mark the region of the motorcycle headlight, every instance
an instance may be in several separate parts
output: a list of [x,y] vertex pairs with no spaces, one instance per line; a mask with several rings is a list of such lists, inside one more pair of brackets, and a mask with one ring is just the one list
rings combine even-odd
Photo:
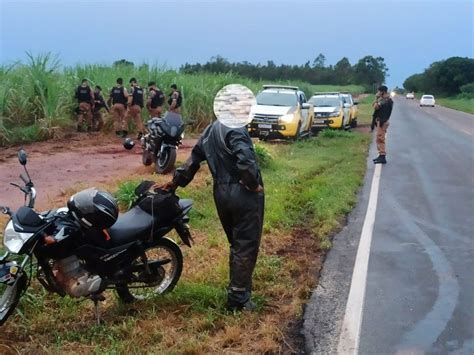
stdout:
[[294,117],[294,115],[292,114],[288,114],[284,115],[280,117],[280,121],[283,123],[291,123],[293,121]]
[[331,113],[330,112],[329,117],[338,117],[340,115],[340,111],[335,111]]

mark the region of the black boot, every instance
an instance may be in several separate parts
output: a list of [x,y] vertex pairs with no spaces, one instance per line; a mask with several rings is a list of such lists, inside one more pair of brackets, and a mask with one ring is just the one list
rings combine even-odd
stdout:
[[375,159],[373,160],[374,164],[385,164],[387,163],[385,155],[380,155]]

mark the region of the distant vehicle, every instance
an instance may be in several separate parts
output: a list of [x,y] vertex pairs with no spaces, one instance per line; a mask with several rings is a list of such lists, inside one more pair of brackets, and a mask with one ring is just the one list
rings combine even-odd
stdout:
[[420,107],[424,106],[428,106],[435,107],[435,100],[433,95],[423,95],[421,99],[420,100]]
[[271,85],[264,85],[262,90],[256,95],[257,104],[253,106],[251,111],[252,119],[248,127],[250,136],[262,139],[280,138],[288,138],[297,139],[310,134],[314,116],[313,107],[307,100],[305,94],[297,87],[293,86]]
[[415,99],[415,96],[413,92],[408,93],[406,95],[406,99]]
[[349,127],[350,123],[350,104],[345,102],[345,99],[341,93],[337,92],[317,92],[308,100],[314,107],[314,120],[312,128],[313,131],[318,131],[328,127],[339,129],[344,129]]
[[353,128],[357,127],[358,109],[358,102],[354,101],[354,100],[351,93],[347,92],[340,92],[343,97],[345,101],[345,103],[347,103],[350,105],[349,110],[349,123],[351,128]]

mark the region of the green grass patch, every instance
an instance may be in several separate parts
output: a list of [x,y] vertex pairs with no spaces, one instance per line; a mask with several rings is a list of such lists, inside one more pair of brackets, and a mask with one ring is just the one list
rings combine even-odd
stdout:
[[457,110],[472,114],[474,114],[474,98],[436,98],[436,103],[443,106]]
[[[254,275],[254,296],[259,310],[252,314],[232,314],[225,310],[229,246],[216,213],[212,193],[212,180],[204,164],[192,183],[177,192],[180,197],[194,200],[190,226],[197,243],[191,249],[183,247],[184,259],[183,274],[174,291],[128,307],[116,302],[113,292],[107,292],[107,301],[103,311],[104,324],[95,326],[91,303],[46,294],[35,281],[20,309],[7,323],[8,332],[0,337],[0,342],[5,342],[20,352],[62,352],[131,353],[138,352],[169,353],[220,353],[224,351],[250,353],[282,353],[283,335],[291,322],[301,316],[303,303],[309,296],[317,270],[312,270],[317,254],[331,247],[331,236],[343,226],[346,216],[355,204],[366,168],[366,159],[370,135],[361,133],[329,130],[312,139],[292,143],[272,142],[258,143],[258,151],[272,157],[270,164],[262,166],[266,198],[264,233],[260,252]],[[124,208],[133,200],[133,191],[140,180],[134,179],[116,186],[116,195]]]

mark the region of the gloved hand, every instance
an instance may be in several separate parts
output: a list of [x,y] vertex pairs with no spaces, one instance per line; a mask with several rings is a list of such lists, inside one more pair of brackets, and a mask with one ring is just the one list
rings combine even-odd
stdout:
[[156,184],[152,186],[152,189],[156,189],[157,188],[166,191],[174,191],[178,187],[177,185],[172,182],[174,181],[170,181],[164,184],[158,185],[160,184]]

